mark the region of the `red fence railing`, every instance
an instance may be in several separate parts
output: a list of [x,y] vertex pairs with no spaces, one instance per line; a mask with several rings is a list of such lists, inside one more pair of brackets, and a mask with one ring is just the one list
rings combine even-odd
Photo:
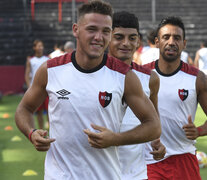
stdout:
[[[31,0],[31,12],[32,20],[36,19],[35,18],[35,3],[58,3],[58,18],[59,22],[62,22],[62,3],[65,2],[72,2],[72,0]],[[88,0],[75,0],[75,2],[88,2]]]

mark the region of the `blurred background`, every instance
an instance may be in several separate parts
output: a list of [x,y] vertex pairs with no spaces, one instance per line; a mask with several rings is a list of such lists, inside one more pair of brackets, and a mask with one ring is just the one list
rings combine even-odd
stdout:
[[[47,55],[53,51],[54,44],[58,41],[64,44],[68,40],[74,41],[72,33],[72,25],[76,20],[76,9],[81,4],[89,0],[1,0],[0,3],[0,84],[1,82],[0,91],[4,93],[18,93],[23,91],[24,77],[24,68],[27,57],[32,55],[32,44],[35,39],[41,39],[44,43],[45,49],[44,54]],[[146,45],[146,34],[149,29],[155,28],[162,18],[171,15],[180,16],[184,21],[186,29],[186,38],[188,41],[186,50],[194,60],[196,50],[200,49],[200,41],[207,37],[207,25],[206,21],[207,13],[207,0],[128,0],[104,0],[112,4],[115,12],[123,10],[131,12],[138,16],[140,24],[140,31],[143,35],[143,40]]]

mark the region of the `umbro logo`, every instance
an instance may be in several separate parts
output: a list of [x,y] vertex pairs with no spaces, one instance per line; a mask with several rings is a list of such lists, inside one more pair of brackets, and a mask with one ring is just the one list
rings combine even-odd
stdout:
[[68,97],[64,97],[66,96],[70,94],[71,94],[71,93],[64,89],[57,91],[56,93],[60,95],[58,98],[59,99],[70,99]]

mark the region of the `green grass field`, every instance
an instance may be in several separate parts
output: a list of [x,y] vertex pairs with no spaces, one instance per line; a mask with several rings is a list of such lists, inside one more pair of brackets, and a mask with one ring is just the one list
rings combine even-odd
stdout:
[[[198,109],[197,109],[195,122],[196,126],[200,126],[202,124],[207,120],[206,116],[200,106],[198,106]],[[197,141],[196,146],[198,150],[206,153],[207,155],[207,136],[203,136],[205,137],[201,137],[197,138]],[[207,167],[202,169],[201,168],[200,172],[202,179],[203,180],[207,180]]]
[[[0,159],[0,180],[43,180],[44,174],[44,164],[45,152],[40,152],[36,151],[32,144],[28,140],[17,128],[14,120],[14,116],[17,105],[22,97],[23,96],[5,96],[0,102]],[[23,176],[23,173],[28,170],[32,170],[37,173],[37,175],[29,176]],[[12,141],[12,138],[18,135],[21,139],[21,141]],[[5,131],[5,127],[10,126],[14,129],[12,130]],[[2,118],[6,113],[10,114],[8,118]]]
[[[28,140],[17,128],[14,119],[14,115],[17,105],[23,96],[12,95],[14,96],[4,96],[0,102],[0,162],[0,180],[43,180],[44,174],[44,164],[45,152],[40,152],[36,151],[32,144]],[[201,137],[197,139],[197,149],[206,153],[207,153],[207,137]],[[201,124],[207,119],[199,106],[196,115],[196,120],[195,122],[197,126]],[[200,172],[201,172],[202,180],[207,180],[207,168],[203,168]],[[22,176],[27,170],[31,170],[37,174],[28,176]],[[14,129],[5,131],[5,127],[9,128],[7,127],[10,126]],[[12,140],[17,139],[17,142]]]

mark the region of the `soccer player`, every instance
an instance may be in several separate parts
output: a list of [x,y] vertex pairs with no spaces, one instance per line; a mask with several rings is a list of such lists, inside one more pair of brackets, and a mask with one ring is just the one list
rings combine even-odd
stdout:
[[[119,59],[131,66],[132,69],[139,78],[142,85],[143,90],[153,103],[153,104],[157,110],[157,96],[159,89],[159,78],[157,74],[149,69],[139,65],[133,62],[133,55],[136,50],[139,43],[139,25],[138,18],[133,14],[123,11],[114,13],[113,17],[112,30],[112,38],[109,44],[109,53],[110,55]],[[121,165],[122,175],[122,180],[140,180],[147,179],[147,168],[145,160],[144,151],[144,144],[134,144],[136,145],[119,146],[119,152]],[[129,107],[128,107],[121,126],[121,132],[129,130],[139,125],[141,123],[133,113]],[[159,140],[154,140],[156,141],[152,142],[153,152],[151,152],[156,160],[159,160],[164,157],[165,153],[165,147],[161,144]]]
[[[37,39],[35,41],[34,39],[33,46],[34,56],[30,58],[27,59],[25,73],[25,81],[28,89],[31,86],[34,80],[35,75],[39,67],[50,58],[46,56],[42,53],[44,53],[44,45],[42,41]],[[38,123],[39,128],[42,129],[44,128],[44,124],[43,111],[48,110],[48,97],[47,97],[44,102],[40,105],[36,111]],[[47,119],[48,121],[48,116]]]
[[[111,38],[112,24],[112,9],[110,4],[100,1],[91,1],[82,5],[78,11],[78,22],[73,25],[73,34],[76,38],[77,42],[76,51],[55,58],[42,65],[36,74],[33,85],[25,94],[16,111],[16,122],[18,127],[31,141],[37,150],[42,151],[48,151],[46,156],[45,165],[45,179],[71,179],[78,180],[82,179],[87,180],[118,180],[121,176],[117,147],[121,145],[141,143],[159,138],[161,131],[159,119],[155,109],[151,102],[144,93],[139,80],[135,74],[131,71],[128,65],[104,53],[108,45]],[[31,123],[31,115],[48,93],[49,99],[50,137],[46,137],[48,132],[41,130],[35,130]],[[121,123],[125,112],[126,106],[127,103],[142,123],[131,130],[121,133],[119,132]]]
[[[181,53],[186,45],[184,24],[180,18],[172,16],[163,19],[160,23],[157,29],[157,36],[155,40],[157,46],[160,50],[160,56],[158,60],[146,65],[148,67],[157,72],[160,78],[160,88],[158,94],[158,107],[162,129],[162,133],[160,139],[166,148],[166,154],[164,159],[159,162],[155,161],[149,154],[150,148],[149,144],[146,152],[148,179],[153,180],[168,179],[197,180],[201,179],[199,172],[198,162],[195,154],[196,152],[195,142],[192,140],[203,134],[205,129],[200,126],[200,130],[195,127],[193,123],[195,116],[197,105],[199,103],[206,114],[207,112],[207,78],[204,73],[184,62],[180,59]],[[195,138],[189,137],[195,132],[196,136]]]

